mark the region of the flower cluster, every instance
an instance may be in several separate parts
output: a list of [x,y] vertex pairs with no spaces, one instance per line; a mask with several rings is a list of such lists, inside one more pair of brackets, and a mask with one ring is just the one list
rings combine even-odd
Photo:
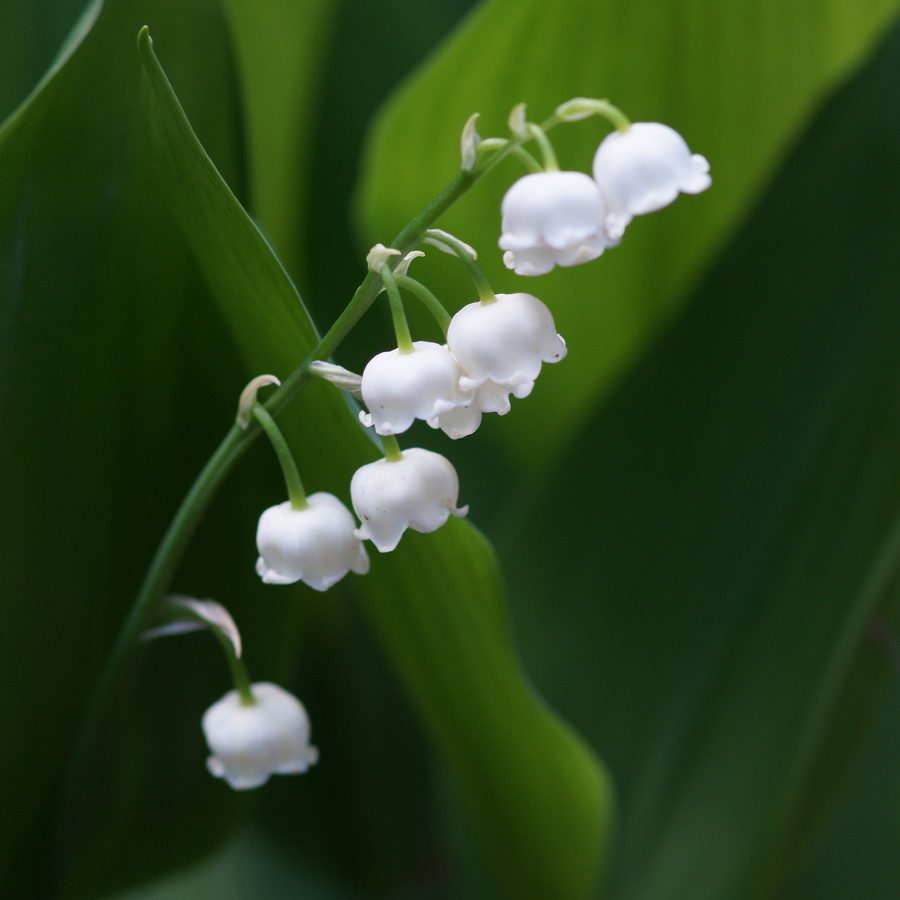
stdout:
[[[396,439],[420,420],[456,440],[475,433],[485,413],[507,414],[513,398],[529,397],[544,364],[562,361],[568,351],[548,307],[530,292],[493,293],[470,246],[444,231],[426,230],[419,239],[458,256],[471,272],[479,299],[461,306],[452,316],[425,286],[407,275],[411,260],[424,254],[374,246],[366,261],[389,301],[398,346],[373,356],[359,377],[331,363],[317,362],[308,371],[361,398],[360,422],[380,436],[385,458],[359,466],[348,486],[353,513],[337,496],[322,491],[306,496],[293,456],[269,411],[255,400],[258,389],[279,379],[263,374],[247,385],[239,405],[238,424],[246,429],[254,418],[270,439],[283,469],[289,500],[264,510],[257,525],[257,572],[265,584],[284,585],[301,581],[317,591],[326,591],[350,572],[365,574],[371,565],[363,542],[370,541],[382,554],[395,550],[407,528],[427,534],[443,526],[451,516],[466,516],[469,507],[458,505],[459,479],[450,460],[420,447],[401,449]],[[500,246],[505,264],[519,275],[532,276],[594,260],[619,242],[633,218],[667,206],[680,193],[698,193],[710,186],[709,165],[673,129],[658,123],[632,123],[605,101],[577,99],[558,108],[550,124],[601,114],[617,128],[601,142],[594,155],[592,175],[560,169],[544,128],[527,122],[522,104],[509,117],[513,139],[480,142],[471,119],[463,133],[463,170],[473,170],[484,147],[520,153],[534,170],[541,167],[520,145],[534,137],[544,157],[543,170],[524,175],[509,188],[502,202]],[[240,639],[229,617],[217,604],[185,600],[180,607],[225,637],[237,687],[207,710],[201,723],[210,751],[208,771],[240,790],[265,784],[271,774],[301,772],[317,761],[305,709],[297,698],[271,683],[251,684],[240,658]],[[400,289],[416,294],[432,312],[445,336],[444,343],[411,339]]]
[[523,176],[507,191],[502,204],[502,234],[499,240],[506,266],[522,276],[543,275],[558,266],[573,266],[599,257],[607,247],[617,246],[633,217],[655,211],[671,203],[679,193],[698,193],[710,187],[709,164],[703,156],[691,153],[683,137],[663,123],[624,123],[601,142],[593,158],[593,177],[574,171],[544,171]]

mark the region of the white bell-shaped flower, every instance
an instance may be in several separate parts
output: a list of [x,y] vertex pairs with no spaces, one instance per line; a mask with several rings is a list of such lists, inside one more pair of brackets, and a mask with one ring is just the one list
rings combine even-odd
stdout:
[[662,123],[632,123],[627,131],[615,131],[603,139],[593,158],[593,174],[608,207],[607,227],[613,235],[620,235],[632,217],[657,210],[671,203],[680,192],[696,194],[710,187],[709,162],[701,155],[691,153],[686,142],[675,130]]
[[393,551],[407,527],[425,534],[436,530],[446,523],[450,515],[465,516],[469,507],[457,508],[459,488],[458,475],[449,460],[439,454],[420,448],[403,450],[399,459],[384,459],[361,466],[353,475],[350,488],[353,507],[362,524],[355,534],[361,539],[370,539],[381,552]]
[[592,178],[580,172],[566,171],[549,171],[526,175],[514,183],[502,200],[502,233],[498,244],[505,252],[503,259],[506,266],[520,275],[531,276],[544,274],[552,270],[554,265],[573,266],[599,257],[607,247],[616,244],[606,230],[606,209],[603,198]]
[[526,293],[498,294],[493,302],[478,301],[463,307],[453,317],[448,328],[447,342],[463,373],[460,379],[460,387],[465,390],[477,389],[489,381],[511,388],[534,382],[540,372],[543,362],[556,362],[564,358],[567,352],[565,341],[556,331],[554,320],[548,308],[538,298]]
[[502,385],[488,379],[475,390],[474,398],[468,405],[456,408],[436,418],[429,420],[428,424],[433,428],[440,428],[449,438],[456,439],[468,436],[475,432],[479,426],[484,412],[495,412],[503,416],[511,410],[510,393],[520,399],[528,396],[533,389],[534,381],[523,382],[513,387]]
[[459,389],[459,366],[446,347],[433,342],[415,341],[412,351],[404,352],[398,349],[378,354],[369,361],[362,374],[361,393],[370,413],[360,412],[360,419],[366,427],[373,426],[380,436],[404,433],[416,419],[426,420],[439,416],[471,398]]
[[331,493],[319,492],[307,497],[308,507],[294,510],[289,501],[266,509],[260,517],[256,537],[259,554],[255,569],[264,582],[270,584],[287,584],[302,581],[318,591],[326,590],[352,570],[361,575],[369,571],[369,561],[364,547],[355,534],[355,520],[345,505]]
[[207,767],[211,774],[224,779],[236,791],[262,786],[272,774],[292,774],[304,772],[318,760],[318,749],[309,743],[310,727],[306,710],[297,698],[277,685],[269,683],[255,683],[251,687],[256,703],[244,704],[237,690],[232,690],[207,710],[202,719],[202,728],[211,753],[207,760]]

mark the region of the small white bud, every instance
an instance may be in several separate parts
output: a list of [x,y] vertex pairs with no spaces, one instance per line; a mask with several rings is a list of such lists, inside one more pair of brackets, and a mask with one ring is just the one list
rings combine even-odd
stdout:
[[709,163],[704,156],[691,153],[684,139],[670,127],[662,123],[633,123],[627,130],[610,133],[599,145],[593,160],[593,174],[607,205],[607,227],[614,234],[621,234],[633,216],[649,213],[669,205],[680,192],[699,193],[710,187]]
[[207,710],[202,719],[202,728],[211,753],[207,760],[207,767],[211,774],[225,780],[236,791],[262,786],[272,774],[294,774],[304,772],[318,760],[318,749],[309,743],[310,727],[306,710],[297,698],[277,685],[263,682],[250,686],[256,703],[244,704],[237,690],[232,690]]
[[259,555],[255,569],[264,582],[270,584],[290,584],[301,580],[317,591],[325,591],[351,571],[364,575],[369,569],[369,560],[364,548],[354,533],[355,525],[352,514],[336,496],[320,491],[307,497],[308,507],[294,510],[289,501],[266,509],[259,519],[256,538]]
[[602,195],[593,179],[583,173],[549,171],[526,175],[513,184],[502,201],[502,234],[498,244],[505,252],[504,263],[518,274],[529,276],[545,274],[556,266],[573,266],[596,258],[615,243],[605,228],[606,210]]
[[446,347],[433,342],[415,341],[411,352],[402,352],[398,349],[377,354],[365,367],[362,377],[362,397],[370,412],[360,412],[360,419],[366,427],[373,426],[379,435],[399,434],[406,431],[416,419],[429,420],[469,401],[469,396],[459,389],[460,368]]
[[420,448],[403,450],[399,459],[384,459],[362,466],[355,472],[351,481],[351,500],[361,525],[356,534],[358,538],[371,540],[381,553],[394,550],[407,527],[425,534],[436,530],[446,523],[450,515],[465,516],[469,507],[456,507],[459,490],[458,475],[449,460],[439,454]]
[[[557,333],[551,311],[537,298],[527,293],[497,294],[492,303],[475,302],[463,307],[453,316],[448,331],[448,346],[463,371],[459,386],[465,390],[476,390],[490,381],[511,391],[518,386],[527,386],[528,393],[544,362],[552,363],[562,360],[567,352],[565,340]],[[487,395],[498,403],[496,395],[496,390]]]

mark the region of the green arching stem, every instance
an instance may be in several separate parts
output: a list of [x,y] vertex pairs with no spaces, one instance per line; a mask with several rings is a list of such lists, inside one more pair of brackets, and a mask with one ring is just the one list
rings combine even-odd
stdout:
[[381,278],[388,296],[395,335],[400,353],[411,353],[414,349],[400,293],[392,271],[387,262],[378,273]]
[[282,470],[288,495],[293,510],[300,510],[308,508],[308,503],[297,465],[282,432],[269,412],[257,402],[252,408],[252,415],[257,420],[269,439],[275,452]]
[[402,457],[402,452],[398,442],[394,435],[385,435],[381,437],[384,455],[386,460],[391,461],[399,461]]
[[425,235],[433,240],[450,247],[463,262],[466,266],[476,286],[480,300],[484,303],[490,303],[496,301],[496,296],[485,274],[477,264],[471,252],[462,242],[445,232],[436,232],[432,235],[429,230]]
[[529,133],[536,141],[541,151],[543,162],[543,171],[555,172],[559,170],[559,164],[554,150],[548,138],[545,130],[540,126],[533,123],[527,123],[527,129]]
[[620,132],[627,132],[631,126],[631,122],[627,116],[617,107],[604,100],[597,100],[597,113],[603,116]]
[[[73,799],[80,783],[79,779],[104,711],[111,699],[116,681],[141,633],[147,626],[153,606],[163,596],[190,541],[211,501],[231,471],[261,432],[259,424],[252,420],[246,429],[232,425],[197,476],[175,513],[152,559],[133,603],[117,634],[85,709],[77,742],[70,757],[61,796],[61,810],[74,812]],[[310,380],[309,365],[316,360],[329,358],[347,335],[369,309],[382,288],[382,280],[370,271],[357,288],[351,300],[326,333],[263,406],[272,416],[276,416]],[[404,254],[420,245],[425,231],[450,207],[523,143],[522,139],[513,139],[490,156],[483,157],[473,169],[459,171],[449,183],[423,207],[389,244]],[[541,126],[546,132],[561,122],[552,115]]]
[[212,631],[222,648],[228,664],[233,683],[240,697],[242,705],[253,706],[257,702],[252,690],[249,674],[242,658],[237,655],[234,646],[226,635],[216,628],[211,628]]
[[451,320],[451,316],[444,306],[432,292],[423,284],[415,279],[405,275],[394,273],[393,277],[398,287],[404,288],[418,297],[436,320],[445,337]]
[[516,147],[512,150],[512,154],[524,164],[529,173],[539,173],[546,170],[536,158],[522,147]]

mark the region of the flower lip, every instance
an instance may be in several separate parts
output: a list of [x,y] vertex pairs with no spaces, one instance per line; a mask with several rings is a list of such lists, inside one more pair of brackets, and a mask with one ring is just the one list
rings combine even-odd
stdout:
[[583,173],[550,171],[525,175],[511,186],[502,200],[502,233],[498,244],[505,252],[504,263],[521,275],[534,275],[548,273],[555,265],[572,266],[597,258],[606,248],[617,243],[605,229],[606,211],[603,197],[593,179]]
[[595,154],[593,164],[594,177],[607,203],[608,211],[607,224],[612,230],[623,229],[633,216],[645,214],[660,209],[674,201],[679,192],[700,193],[710,186],[709,164],[705,157],[691,153],[686,142],[675,130],[661,123],[634,122],[627,131],[611,133],[602,141]]
[[381,553],[394,550],[407,527],[425,534],[436,530],[446,523],[450,515],[465,516],[469,507],[457,507],[459,487],[457,473],[449,460],[439,454],[420,448],[411,448],[401,452],[399,459],[383,459],[362,466],[354,474],[351,481],[351,496],[354,509],[361,523],[355,534],[361,539],[370,539]]
[[411,352],[404,353],[397,349],[378,354],[370,360],[363,372],[361,390],[369,412],[360,412],[360,420],[366,427],[373,426],[379,435],[399,434],[405,432],[416,418],[426,420],[440,415],[468,402],[470,396],[459,388],[460,371],[457,362],[445,346],[429,341],[415,341]]
[[308,507],[304,509],[293,509],[289,500],[265,510],[261,516],[257,530],[257,546],[260,554],[256,566],[257,572],[266,584],[290,584],[301,580],[317,591],[325,591],[351,571],[364,575],[369,570],[369,561],[364,547],[354,533],[355,522],[351,513],[336,496],[323,492],[318,492],[307,497]]
[[256,702],[251,705],[244,704],[236,690],[232,690],[209,708],[202,717],[202,728],[211,753],[207,760],[207,767],[212,775],[225,779],[234,790],[250,789],[263,785],[272,774],[294,774],[304,772],[318,760],[318,749],[309,743],[310,727],[306,710],[296,697],[275,684],[264,682],[252,684],[251,690]]

